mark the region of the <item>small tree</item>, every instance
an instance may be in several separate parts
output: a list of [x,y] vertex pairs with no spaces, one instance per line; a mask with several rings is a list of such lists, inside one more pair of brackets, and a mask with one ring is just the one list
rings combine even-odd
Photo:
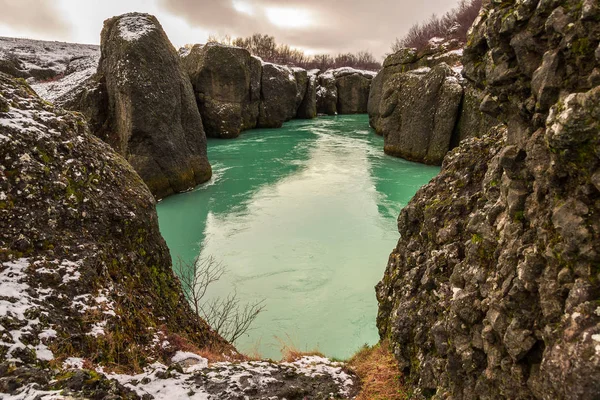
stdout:
[[216,261],[213,257],[203,258],[198,257],[190,264],[179,257],[175,269],[185,293],[199,319],[203,318],[217,333],[233,344],[237,339],[250,330],[251,325],[257,317],[265,308],[264,304],[265,300],[258,301],[253,303],[241,304],[235,291],[224,298],[217,298],[207,301],[203,301],[209,286],[220,279],[226,271],[222,263]]

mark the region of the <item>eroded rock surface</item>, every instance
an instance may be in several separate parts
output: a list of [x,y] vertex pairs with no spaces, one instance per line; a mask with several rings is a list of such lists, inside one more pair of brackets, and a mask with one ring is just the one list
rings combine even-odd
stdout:
[[401,237],[377,289],[379,305],[378,326],[382,337],[392,341],[396,356],[417,396],[464,399],[487,398],[596,399],[600,391],[600,178],[600,90],[597,78],[600,59],[595,54],[600,41],[599,8],[594,2],[533,1],[511,3],[487,2],[473,27],[464,56],[466,77],[484,94],[480,108],[506,122],[506,128],[496,128],[479,138],[468,139],[445,157],[441,174],[421,190],[399,216],[398,224]]
[[463,94],[463,89],[458,76],[444,62],[431,69],[416,70],[391,76],[384,83],[374,125],[384,137],[384,153],[411,160],[431,164],[440,164],[449,149],[458,116],[459,107]]
[[258,127],[269,128],[277,128],[282,126],[284,122],[291,120],[296,114],[296,104],[298,93],[298,87],[295,75],[291,68],[269,63],[263,63],[262,70],[261,89],[261,100],[259,110]]
[[0,73],[0,288],[0,392],[15,394],[31,384],[41,390],[61,390],[71,386],[90,389],[86,396],[114,395],[127,397],[129,392],[91,370],[75,378],[73,374],[62,375],[60,366],[70,358],[80,358],[87,368],[102,365],[128,369],[144,366],[153,361],[166,361],[184,344],[231,353],[234,349],[214,333],[193,314],[172,271],[169,251],[159,231],[154,198],[133,168],[108,145],[91,134],[84,119],[80,115],[57,108],[39,98],[27,84]]
[[183,58],[183,64],[189,75],[192,82],[206,134],[211,137],[232,138],[237,137],[242,131],[256,127],[259,111],[261,79],[261,62],[256,58],[252,57],[247,50],[240,48],[211,43],[204,46],[196,45],[191,49],[190,53]]
[[61,102],[65,107],[83,112],[90,121],[93,132],[106,141],[128,160],[157,198],[162,198],[174,193],[185,191],[211,178],[212,171],[206,155],[206,138],[191,84],[178,55],[155,17],[147,14],[132,13],[109,19],[105,22],[101,37],[101,58],[97,74]]

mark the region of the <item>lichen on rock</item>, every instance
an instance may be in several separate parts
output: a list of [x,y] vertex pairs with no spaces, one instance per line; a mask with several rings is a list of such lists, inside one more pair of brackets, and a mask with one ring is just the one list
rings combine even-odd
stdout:
[[421,190],[399,216],[400,239],[389,260],[386,272],[377,289],[379,334],[393,343],[395,354],[417,396],[440,398],[509,398],[596,399],[600,390],[600,231],[600,189],[600,137],[596,47],[600,39],[598,7],[585,6],[579,1],[556,2],[536,1],[486,2],[470,33],[463,61],[465,76],[484,95],[480,108],[506,123],[477,138],[468,139],[446,156],[439,176]]
[[[156,360],[167,360],[183,343],[230,352],[233,348],[213,332],[193,314],[172,271],[169,251],[159,232],[154,198],[138,175],[127,162],[105,143],[91,134],[81,114],[68,112],[40,99],[24,81],[0,73],[0,95],[10,105],[0,110],[0,278],[2,289],[0,301],[0,392],[15,391],[38,377],[40,387],[48,385],[63,360],[73,357],[85,358],[89,364],[134,370]],[[54,384],[58,388],[69,379]]]

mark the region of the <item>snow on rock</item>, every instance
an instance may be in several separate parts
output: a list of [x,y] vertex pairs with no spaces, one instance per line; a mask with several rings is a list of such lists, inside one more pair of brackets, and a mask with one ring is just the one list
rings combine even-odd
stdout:
[[4,71],[16,76],[28,79],[33,89],[45,100],[52,101],[73,89],[94,74],[97,68],[100,56],[100,48],[96,45],[79,44],[15,38],[0,37],[0,59],[10,66]]
[[[39,300],[33,298],[28,294],[31,289],[26,280],[26,270],[31,265],[29,259],[22,258],[17,260],[2,263],[0,275],[0,285],[2,292],[0,299],[0,331],[7,332],[0,337],[0,346],[6,349],[7,359],[11,359],[15,352],[26,349],[33,351],[39,360],[48,361],[54,358],[53,354],[44,344],[40,343],[35,346],[23,342],[24,338],[39,330],[41,323],[39,319],[31,317],[32,311],[39,308]],[[41,339],[53,337],[51,332],[57,333],[52,329],[48,329],[37,336]],[[11,324],[4,327],[5,323]]]
[[148,16],[137,14],[132,14],[132,15],[121,17],[118,23],[119,34],[122,38],[128,41],[135,41],[146,35],[155,29],[155,25]]
[[150,395],[157,399],[173,399],[224,400],[246,398],[268,398],[279,399],[301,390],[304,398],[312,398],[319,394],[327,393],[336,398],[350,398],[356,394],[356,377],[345,371],[341,363],[333,362],[323,357],[307,356],[293,362],[276,363],[264,361],[230,362],[219,362],[208,366],[205,359],[192,353],[178,352],[173,358],[174,363],[190,359],[203,360],[203,366],[185,370],[166,366],[160,363],[155,363],[146,368],[143,373],[135,375],[109,374],[108,378],[114,379],[140,396]]
[[65,368],[78,369],[82,369],[84,364],[84,360],[82,358],[74,357],[68,357],[63,363],[63,367]]

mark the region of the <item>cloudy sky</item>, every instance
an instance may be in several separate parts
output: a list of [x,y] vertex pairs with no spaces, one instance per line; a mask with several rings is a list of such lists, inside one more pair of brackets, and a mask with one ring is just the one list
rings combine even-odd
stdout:
[[246,36],[258,32],[274,35],[279,43],[285,43],[313,54],[368,50],[378,57],[383,57],[396,37],[402,37],[413,23],[424,20],[432,14],[443,14],[457,4],[458,0],[291,0],[284,1],[267,0],[0,0],[0,36],[8,36],[98,44],[103,20],[112,16],[132,11],[147,12],[156,15],[176,48],[188,43],[203,43],[209,34],[237,36]]

